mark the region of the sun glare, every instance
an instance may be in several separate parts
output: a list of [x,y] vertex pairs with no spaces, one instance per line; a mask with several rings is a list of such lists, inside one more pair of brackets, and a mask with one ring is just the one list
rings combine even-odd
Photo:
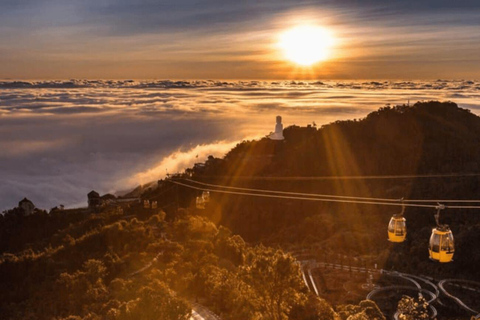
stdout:
[[322,27],[311,25],[302,25],[290,29],[281,34],[278,44],[286,59],[302,66],[309,66],[329,58],[330,50],[334,43],[334,38],[331,32],[327,29]]

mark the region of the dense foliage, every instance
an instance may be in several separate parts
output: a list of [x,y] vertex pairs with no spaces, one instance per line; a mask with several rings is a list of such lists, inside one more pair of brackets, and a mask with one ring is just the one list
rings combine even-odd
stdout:
[[[186,174],[200,181],[252,188],[366,197],[424,199],[477,199],[480,192],[480,118],[451,102],[419,102],[412,106],[384,107],[360,120],[340,121],[319,128],[291,126],[284,130],[285,141],[273,141],[266,138],[256,141],[244,141],[231,150],[223,159],[209,158],[204,166],[187,170]],[[435,224],[435,209],[407,208],[405,214],[408,226],[408,240],[399,246],[386,242],[386,226],[390,217],[402,210],[398,207],[337,203],[325,203],[278,199],[260,199],[248,197],[214,194],[210,218],[230,228],[249,241],[259,241],[285,247],[294,244],[301,246],[317,245],[321,259],[329,255],[342,254],[369,260],[373,266],[375,262],[381,267],[419,274],[427,274],[440,278],[458,276],[480,280],[475,268],[480,262],[480,248],[476,245],[480,239],[480,216],[473,210],[446,209],[441,216],[441,222],[450,224],[456,240],[455,263],[444,265],[435,264],[429,261],[427,247],[431,229]],[[380,176],[404,175],[408,177],[389,179],[324,179],[302,180],[301,177]],[[453,175],[434,178],[413,178],[407,175],[436,175]]]
[[[49,213],[39,212],[27,217],[10,211],[0,219],[0,229],[11,249],[6,245],[0,258],[0,279],[3,287],[0,293],[0,313],[4,319],[163,319],[189,319],[193,301],[200,301],[225,319],[245,320],[278,319],[333,319],[335,313],[330,305],[321,299],[311,296],[303,282],[298,265],[293,257],[279,250],[262,246],[249,247],[239,235],[234,235],[226,228],[217,226],[204,217],[194,215],[180,208],[169,221],[165,221],[165,212],[155,209],[144,209],[134,205],[125,215],[108,208],[96,213],[83,210],[67,210]],[[25,229],[31,232],[26,242],[15,234]]]
[[420,320],[425,319],[425,320],[430,318],[428,310],[428,304],[424,298],[420,297],[416,299],[408,296],[404,296],[398,303],[398,310],[399,316],[397,317],[401,320]]

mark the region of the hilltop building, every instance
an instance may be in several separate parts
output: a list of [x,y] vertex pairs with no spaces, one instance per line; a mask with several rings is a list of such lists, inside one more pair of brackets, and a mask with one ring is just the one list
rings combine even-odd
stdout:
[[106,194],[100,197],[101,199],[101,203],[105,205],[115,204],[116,202],[116,196],[113,195],[109,193]]
[[92,190],[92,191],[88,193],[87,198],[88,196],[88,208],[92,210],[94,210],[101,206],[102,204],[102,200],[100,196],[96,191]]
[[35,210],[35,206],[32,201],[31,201],[25,197],[24,199],[19,202],[18,207],[22,209],[25,215],[29,215],[33,214],[34,210]]
[[58,212],[62,211],[66,210],[65,209],[64,205],[60,204],[59,206],[56,206],[50,209],[50,213]]

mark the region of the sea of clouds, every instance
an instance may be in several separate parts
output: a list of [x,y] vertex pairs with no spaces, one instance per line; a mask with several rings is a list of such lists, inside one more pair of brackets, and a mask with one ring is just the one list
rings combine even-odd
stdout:
[[14,207],[25,195],[39,207],[48,209],[56,205],[79,206],[86,205],[86,195],[92,188],[102,193],[124,190],[165,177],[166,172],[177,172],[206,159],[207,155],[222,156],[239,141],[262,137],[274,130],[276,115],[283,115],[284,126],[315,123],[319,126],[337,120],[360,118],[385,105],[405,104],[423,100],[451,100],[475,113],[480,114],[480,80],[394,81],[216,81],[212,80],[190,81],[79,80],[61,81],[7,81],[0,81],[0,210]]

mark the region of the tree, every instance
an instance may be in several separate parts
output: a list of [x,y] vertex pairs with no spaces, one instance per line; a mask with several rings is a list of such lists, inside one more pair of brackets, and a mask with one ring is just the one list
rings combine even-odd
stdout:
[[292,307],[289,314],[289,320],[334,320],[336,315],[332,308],[325,300],[321,299],[311,293],[307,298],[306,298],[300,303]]
[[339,315],[342,320],[386,320],[382,313],[378,307],[373,301],[369,300],[363,300],[357,305],[343,305],[337,306],[337,311]]
[[429,314],[428,309],[429,303],[421,296],[417,299],[404,295],[398,304],[397,311],[399,314],[399,320],[414,320],[429,319]]
[[173,293],[165,284],[155,280],[150,286],[142,287],[138,293],[139,298],[128,302],[122,305],[119,313],[115,311],[116,319],[121,320],[186,320],[190,318],[191,314],[191,308],[187,302],[182,299],[175,297]]
[[287,319],[290,309],[299,302],[301,296],[298,294],[305,289],[301,276],[299,267],[293,257],[280,251],[260,246],[252,250],[247,260],[247,264],[243,266],[244,278],[257,292],[257,296],[261,300],[260,304],[262,308],[261,313],[265,315],[267,319],[278,320]]

